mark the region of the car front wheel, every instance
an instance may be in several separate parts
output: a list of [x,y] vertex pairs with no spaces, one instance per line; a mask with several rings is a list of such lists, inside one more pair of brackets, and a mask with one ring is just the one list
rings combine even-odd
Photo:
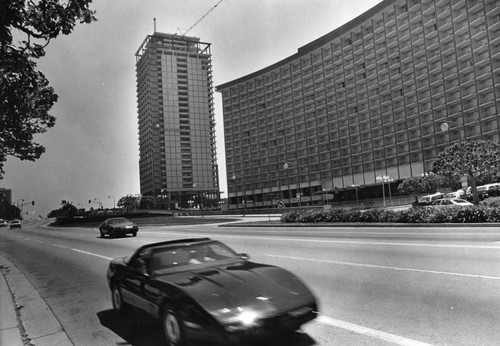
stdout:
[[112,298],[113,310],[118,314],[123,314],[123,313],[125,309],[125,303],[124,303],[120,288],[116,285],[114,285],[112,291]]
[[182,328],[182,322],[179,317],[177,313],[172,308],[167,308],[164,312],[162,321],[162,325],[165,336],[167,341],[167,345],[172,346],[181,346],[185,345],[183,329]]

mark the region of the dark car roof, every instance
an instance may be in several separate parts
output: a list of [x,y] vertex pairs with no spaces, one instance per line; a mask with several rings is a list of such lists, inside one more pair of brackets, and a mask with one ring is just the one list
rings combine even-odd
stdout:
[[114,218],[109,218],[104,221],[108,221],[106,222],[110,221],[131,221],[126,218],[122,217],[112,217]]

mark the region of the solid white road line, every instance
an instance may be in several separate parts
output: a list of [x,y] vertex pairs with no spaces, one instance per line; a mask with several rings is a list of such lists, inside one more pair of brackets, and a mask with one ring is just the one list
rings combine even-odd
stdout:
[[392,343],[397,345],[406,346],[432,346],[429,344],[406,338],[384,332],[377,330],[372,329],[358,325],[320,315],[316,320],[316,322],[330,326],[347,330],[352,332],[370,337]]
[[108,260],[112,260],[112,258],[110,257],[105,256],[89,252],[73,248],[69,248],[69,250],[84,254],[100,258]]
[[342,265],[362,267],[371,268],[384,269],[413,272],[445,275],[461,277],[472,278],[476,278],[494,280],[500,280],[500,277],[479,275],[448,272],[427,270],[408,268],[386,266],[358,263],[327,260],[316,259],[300,257],[291,256],[273,255],[268,255],[264,254],[264,256],[286,259],[298,260],[314,262],[318,262]]
[[[500,250],[500,246],[496,245],[478,245],[440,244],[418,243],[387,242],[369,241],[353,241],[341,240],[319,239],[304,238],[272,237],[262,237],[262,239],[273,241],[284,241],[282,240],[297,242],[322,243],[340,244],[363,245],[390,246],[417,247],[446,248],[473,249],[477,249]],[[247,236],[243,235],[236,235],[218,234],[213,238],[231,238],[256,240],[256,237],[251,235]],[[167,235],[170,236],[186,236],[186,233],[174,232],[170,232],[163,234],[159,232],[143,232],[143,233]],[[206,237],[207,235],[203,233],[193,233],[189,233],[191,237],[194,236]]]

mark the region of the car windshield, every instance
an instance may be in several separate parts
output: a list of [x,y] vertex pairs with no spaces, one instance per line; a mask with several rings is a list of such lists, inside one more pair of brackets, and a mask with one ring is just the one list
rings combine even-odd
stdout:
[[150,264],[150,271],[154,274],[158,274],[166,270],[169,270],[173,268],[179,269],[190,266],[199,266],[230,259],[239,259],[238,255],[233,251],[221,243],[217,242],[208,242],[189,245],[182,245],[163,247],[153,249]]
[[116,219],[112,219],[108,220],[108,224],[117,224],[127,223],[131,222],[124,218],[114,218]]

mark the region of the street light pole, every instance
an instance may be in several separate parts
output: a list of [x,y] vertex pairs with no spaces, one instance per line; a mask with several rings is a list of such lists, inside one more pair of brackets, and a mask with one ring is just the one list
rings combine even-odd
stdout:
[[[459,123],[449,120],[444,121],[446,122],[441,123],[440,128],[443,132],[445,132],[449,130],[450,126],[449,124],[452,124],[456,126],[459,131],[459,135],[461,139],[461,130],[463,129],[464,136],[464,140],[467,140],[467,136],[466,134],[465,127],[461,124],[457,124]],[[451,139],[450,140],[451,142]]]
[[288,171],[289,166],[288,163],[284,163],[283,168],[285,169],[287,182],[288,188],[288,194],[289,206],[291,206],[292,205],[290,189],[290,182],[289,178]]
[[115,205],[116,205],[115,201],[115,197],[113,195],[109,195],[108,198],[109,200],[109,198],[113,198],[113,209],[115,209]]
[[356,203],[358,204],[359,203],[358,198],[358,189],[360,185],[358,184],[352,184],[354,185],[350,185],[355,188]]
[[382,181],[383,197],[383,203],[384,209],[386,206],[385,189],[385,181],[389,181],[390,177],[386,175],[381,175],[383,176],[377,176],[375,180]]
[[[236,192],[235,191],[236,197],[235,195],[236,199],[237,208],[239,207],[238,202],[238,191],[236,179],[237,179],[235,174],[233,174],[232,177],[231,177],[235,184],[235,188]],[[246,216],[246,192],[244,191],[241,199],[243,206],[243,216]],[[245,191],[244,179],[243,182],[243,191],[244,189]]]

